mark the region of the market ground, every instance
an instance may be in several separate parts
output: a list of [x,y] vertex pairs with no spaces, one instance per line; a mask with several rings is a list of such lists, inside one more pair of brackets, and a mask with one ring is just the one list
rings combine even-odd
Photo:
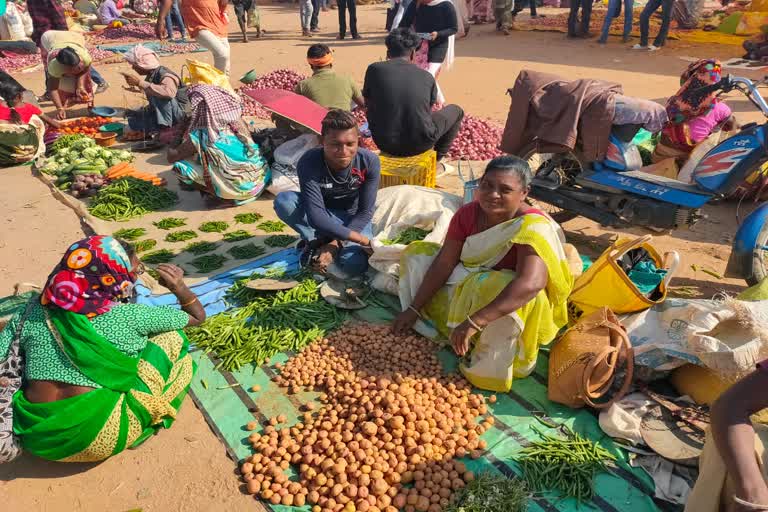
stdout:
[[[0,467],[0,502],[7,511],[122,511],[139,508],[144,511],[232,511],[259,510],[253,498],[240,494],[234,467],[194,406],[187,400],[174,426],[139,448],[97,465],[55,464],[28,457]],[[441,77],[441,85],[449,101],[460,104],[467,112],[504,122],[510,99],[504,95],[521,69],[529,68],[571,77],[604,79],[622,83],[626,94],[662,101],[677,89],[679,74],[687,64],[680,57],[738,57],[739,47],[683,44],[674,40],[662,51],[652,54],[632,52],[615,38],[605,47],[590,41],[570,41],[561,33],[521,32],[505,37],[494,34],[490,25],[472,28],[469,38],[458,43],[455,69]],[[42,283],[68,244],[82,236],[81,224],[71,210],[57,202],[41,182],[32,176],[28,167],[0,170],[0,220],[4,223],[0,236],[0,294],[8,295],[16,282]],[[231,23],[232,76],[236,78],[253,67],[260,74],[285,66],[308,73],[304,58],[307,45],[318,41],[335,47],[335,69],[362,81],[367,63],[384,58],[383,34],[385,4],[359,7],[359,24],[364,40],[335,42],[336,10],[320,14],[322,33],[310,41],[298,37],[298,12],[293,5],[263,7],[261,14],[267,37],[242,44],[235,23]],[[735,205],[706,208],[707,218],[692,230],[655,238],[659,249],[680,251],[683,265],[673,283],[681,294],[695,293],[708,298],[720,291],[735,293],[744,287],[739,280],[720,280],[690,266],[694,265],[722,274],[729,254],[729,243],[736,229]],[[587,253],[595,257],[617,234],[584,220],[575,220],[565,225],[569,238]],[[138,98],[122,90],[119,71],[129,70],[127,64],[112,64],[99,69],[113,87],[98,98],[98,104],[122,107],[136,104]],[[741,98],[729,103],[742,121],[759,120],[751,105]],[[42,71],[16,76],[21,82],[38,93],[42,91]],[[178,70],[186,56],[163,59],[163,64]],[[447,176],[440,184],[448,189],[457,186],[457,179]],[[147,163],[145,171],[159,172],[168,166]],[[271,209],[266,197],[259,205],[266,212]],[[210,54],[196,54],[198,58],[211,62]]]

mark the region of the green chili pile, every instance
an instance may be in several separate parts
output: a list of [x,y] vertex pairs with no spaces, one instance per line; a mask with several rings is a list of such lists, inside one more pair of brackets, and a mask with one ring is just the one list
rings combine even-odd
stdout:
[[183,230],[169,233],[165,236],[165,241],[170,242],[180,242],[189,240],[197,237],[197,232],[190,230]]
[[400,244],[407,245],[415,241],[423,240],[432,230],[425,230],[415,227],[409,227],[398,234],[395,238],[382,240],[383,245],[391,245]]
[[535,442],[521,451],[520,455],[517,459],[524,472],[524,477],[529,487],[535,491],[554,490],[566,497],[574,497],[580,502],[590,501],[595,496],[594,478],[597,473],[606,470],[606,462],[615,460],[615,456],[599,445],[582,437],[567,427],[562,426],[567,438],[551,436],[542,432],[535,427],[531,428],[544,440]]
[[226,233],[223,236],[223,241],[234,242],[245,240],[253,237],[254,235],[245,230],[241,229]]
[[263,218],[261,214],[250,212],[252,213],[244,213],[238,214],[234,216],[234,220],[238,223],[243,224],[252,224],[257,222]]
[[181,227],[186,225],[186,221],[184,218],[168,217],[169,218],[164,218],[159,221],[153,223],[157,228],[165,230],[169,230],[174,228]]
[[187,245],[184,250],[194,255],[199,255],[207,253],[212,251],[216,249],[219,244],[215,242],[203,241],[198,241]]
[[89,212],[96,217],[104,220],[115,221],[125,221],[153,211],[158,211],[172,206],[178,202],[177,194],[164,188],[133,177],[126,177],[115,180],[111,184],[100,189],[89,207]]
[[286,224],[280,221],[266,221],[257,225],[257,228],[265,232],[270,233],[281,232],[286,228]]
[[297,240],[297,237],[289,235],[273,235],[268,237],[264,240],[264,244],[270,247],[285,247],[293,243]]
[[113,233],[113,237],[119,239],[128,241],[132,241],[136,240],[147,233],[145,228],[124,228],[126,229],[121,229]]
[[199,273],[209,273],[222,267],[224,263],[228,258],[225,256],[217,254],[211,254],[209,255],[201,256],[190,261],[190,264],[194,266]]
[[345,318],[338,310],[320,297],[318,284],[311,279],[305,279],[297,287],[277,293],[261,294],[246,305],[211,317],[198,327],[193,327],[186,330],[191,342],[207,352],[215,352],[220,361],[217,366],[229,371],[234,371],[249,363],[261,364],[267,359],[282,351],[299,351],[319,337],[341,325]]
[[157,241],[153,239],[145,239],[137,241],[131,243],[132,246],[137,253],[147,251],[153,248],[157,245]]
[[265,248],[261,246],[258,246],[253,243],[249,243],[242,245],[233,247],[227,252],[235,259],[252,259],[262,255],[266,252]]
[[141,257],[141,260],[146,263],[151,264],[167,263],[174,259],[175,253],[167,249],[162,249],[148,253]]
[[227,230],[229,227],[228,223],[223,221],[209,221],[204,223],[200,225],[198,229],[203,232],[209,233],[212,232],[221,233]]
[[488,472],[484,472],[477,475],[463,487],[454,493],[451,504],[442,511],[447,512],[523,512],[527,510],[530,494],[524,481],[516,479],[511,479],[499,474],[495,475]]

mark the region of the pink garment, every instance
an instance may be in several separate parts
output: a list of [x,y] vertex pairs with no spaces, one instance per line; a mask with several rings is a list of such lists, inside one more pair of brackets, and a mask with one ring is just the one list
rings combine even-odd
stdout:
[[473,6],[471,16],[475,19],[477,23],[489,23],[494,21],[494,9],[492,0],[470,0],[469,5]]
[[691,119],[687,122],[689,131],[690,140],[694,143],[699,143],[708,137],[718,125],[729,118],[732,114],[731,110],[724,102],[720,101],[715,103],[712,109],[706,114]]

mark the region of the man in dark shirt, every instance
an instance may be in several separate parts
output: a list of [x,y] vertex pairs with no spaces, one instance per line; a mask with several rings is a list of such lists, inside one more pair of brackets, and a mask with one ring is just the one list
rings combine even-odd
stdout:
[[[313,254],[314,268],[319,271],[328,271],[343,278],[361,274],[366,271],[372,233],[371,219],[373,214],[380,177],[380,163],[377,155],[358,146],[359,135],[356,119],[349,112],[336,109],[329,111],[322,123],[322,147],[306,151],[297,164],[300,192],[281,192],[274,201],[274,209],[279,218],[299,233],[304,243],[299,245],[309,254]],[[337,268],[330,268],[335,261]]]
[[445,157],[458,133],[465,112],[457,105],[448,105],[433,114],[431,110],[437,99],[437,88],[435,80],[429,73],[413,64],[416,50],[420,43],[419,37],[410,28],[398,28],[389,33],[386,39],[388,61],[372,63],[366,71],[363,93],[367,107],[367,116],[373,140],[384,153],[400,157],[416,156],[434,147],[439,160]]

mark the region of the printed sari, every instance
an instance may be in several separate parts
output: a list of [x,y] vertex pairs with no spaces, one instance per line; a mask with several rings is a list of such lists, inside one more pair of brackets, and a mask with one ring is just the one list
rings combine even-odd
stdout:
[[52,402],[31,404],[19,390],[13,397],[14,434],[19,436],[24,450],[45,459],[63,462],[89,462],[102,460],[119,453],[126,448],[137,446],[161,428],[169,428],[189,388],[196,366],[188,353],[188,341],[181,331],[164,333],[153,337],[138,357],[131,357],[122,352],[94,329],[86,316],[55,308],[47,309],[49,329],[67,358],[87,377],[102,386],[80,395]]
[[[511,220],[467,238],[462,249],[461,262],[454,270],[447,283],[422,311],[425,321],[419,321],[415,327],[418,332],[433,339],[447,339],[452,329],[465,321],[467,317],[493,301],[506,286],[516,278],[516,273],[508,270],[491,270],[515,244],[530,245],[546,264],[548,271],[548,284],[533,300],[516,311],[492,322],[477,337],[468,358],[459,365],[460,370],[474,386],[484,389],[503,392],[510,391],[514,379],[528,376],[535,367],[539,347],[550,343],[567,321],[567,300],[573,281],[562,242],[552,221],[537,214],[529,214]],[[401,257],[399,290],[400,302],[405,306],[411,303],[429,267],[441,248],[437,243],[415,242],[408,246]]]

